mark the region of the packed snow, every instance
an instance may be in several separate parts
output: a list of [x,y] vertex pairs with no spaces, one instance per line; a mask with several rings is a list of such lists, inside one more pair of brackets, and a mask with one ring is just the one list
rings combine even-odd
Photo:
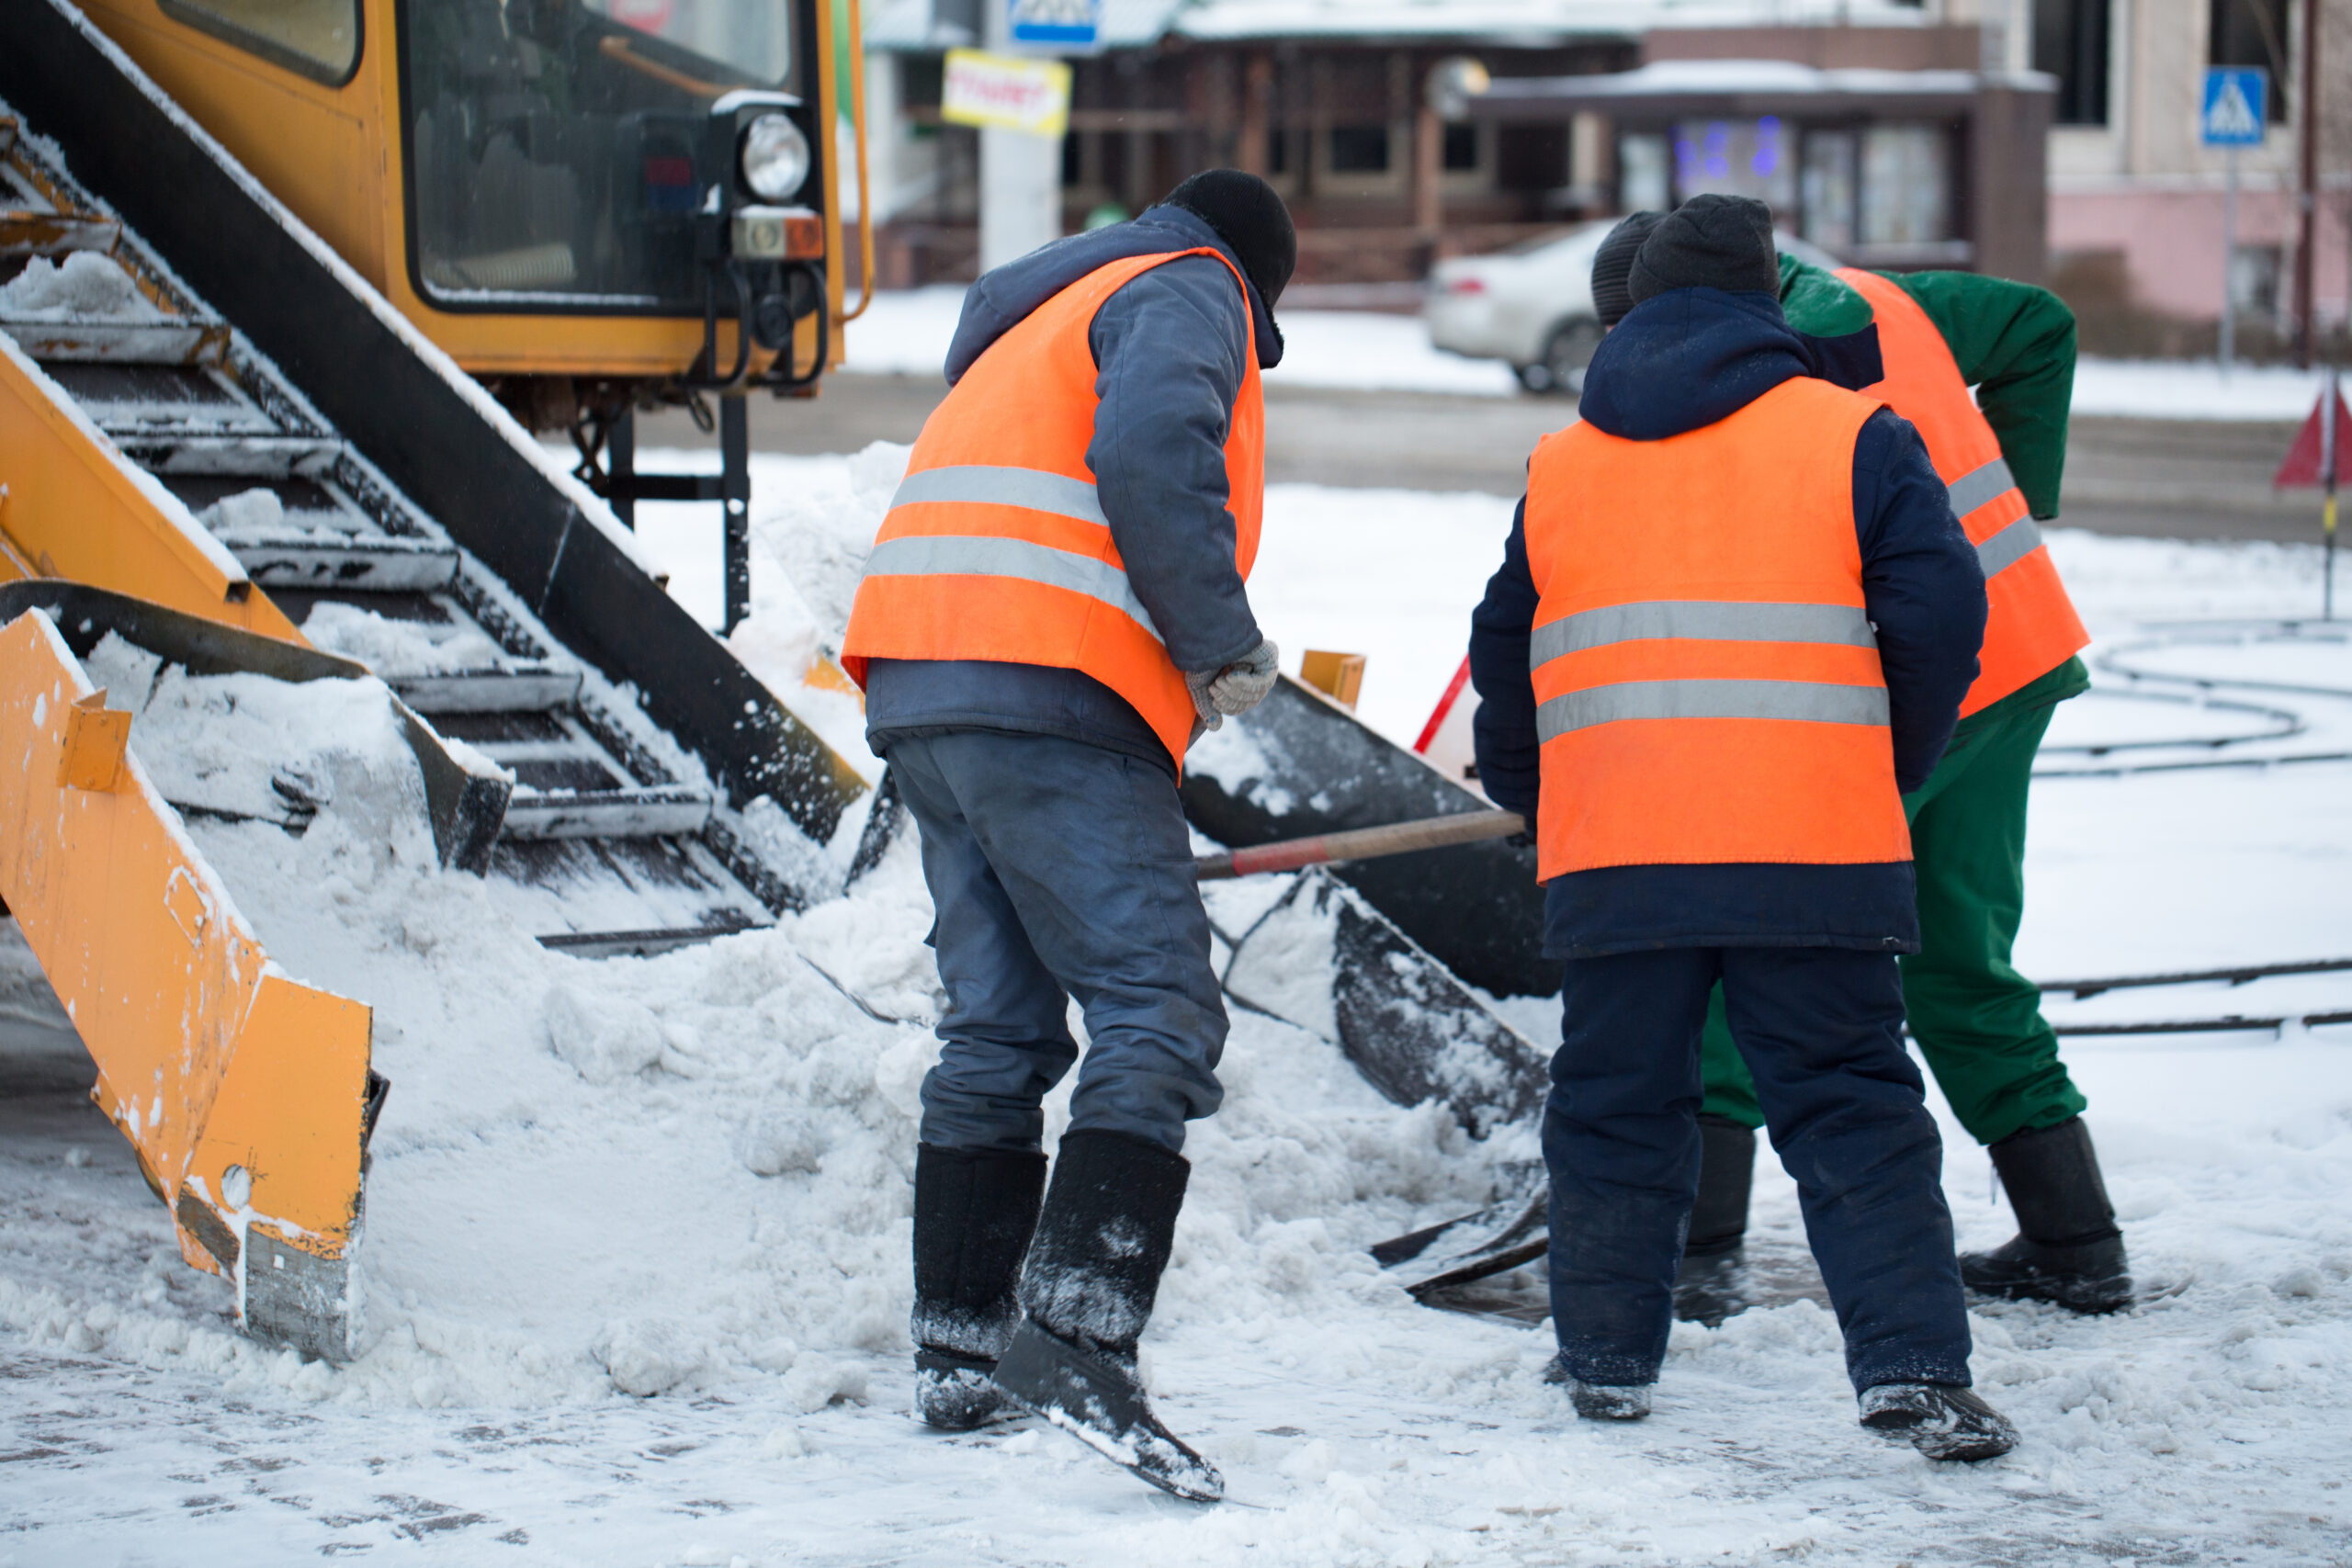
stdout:
[[507,661],[501,648],[472,622],[413,620],[385,615],[351,603],[323,600],[315,604],[301,625],[304,637],[322,650],[355,660],[390,675],[413,676],[492,670]]
[[0,286],[0,319],[30,323],[155,323],[169,318],[141,294],[127,271],[105,255],[96,252],[76,251],[57,261],[33,256],[16,277]]
[[[393,1081],[368,1183],[366,1351],[343,1369],[263,1349],[232,1331],[225,1285],[187,1269],[120,1140],[71,1092],[88,1076],[11,927],[0,945],[1,1071],[49,1092],[0,1095],[0,1413],[9,1469],[0,1563],[264,1562],[360,1551],[472,1563],[1271,1562],[1281,1564],[2352,1561],[2341,1457],[2352,1434],[2336,1372],[2352,1352],[2352,1029],[2098,1039],[2069,1045],[2149,1302],[2107,1320],[2002,1303],[1975,1310],[1977,1382],[2024,1430],[2017,1453],[1975,1469],[1940,1469],[1857,1429],[1828,1314],[1805,1300],[1675,1332],[1655,1417],[1632,1428],[1577,1422],[1540,1378],[1548,1331],[1419,1308],[1376,1271],[1368,1244],[1482,1202],[1506,1144],[1473,1145],[1436,1110],[1385,1104],[1317,1032],[1240,1010],[1224,1065],[1227,1105],[1192,1135],[1194,1179],[1146,1360],[1163,1416],[1226,1471],[1235,1501],[1210,1510],[1173,1503],[1031,1424],[941,1438],[910,1416],[908,1223],[917,1085],[935,1049],[928,903],[910,840],[846,895],[758,931],[654,958],[581,961],[543,951],[477,879],[438,870],[422,817],[349,807],[339,790],[299,837],[266,823],[200,818],[190,829],[278,964],[375,1006],[377,1064]],[[2352,764],[2320,762],[2073,780],[2038,784],[2022,966],[2034,975],[2103,975],[2338,954],[2352,929]],[[1365,716],[1409,740],[1460,656],[1461,628],[1509,522],[1505,500],[1276,487],[1252,600],[1291,666],[1310,643],[1368,653]],[[814,687],[905,450],[878,446],[853,457],[759,460],[752,615],[733,644],[778,691],[854,746],[854,698]],[[2123,541],[2054,530],[2057,558],[2103,646],[2154,620],[2277,621],[2316,605],[2315,550]],[[1982,1156],[1946,1118],[1948,1186],[1963,1246],[2010,1234]],[[2312,627],[2306,642],[2250,644],[2243,676],[2340,683],[2345,646]],[[1758,1248],[1797,1247],[1794,1190],[1766,1158],[1758,1167]],[[707,542],[646,508],[646,543],[691,594]],[[1510,1015],[1542,1043],[1549,1004],[1515,1002]],[[255,754],[300,755],[290,723]]]
[[[1468,359],[1437,350],[1418,317],[1365,311],[1289,310],[1276,312],[1287,343],[1282,365],[1267,374],[1267,385],[1507,397],[1520,394],[1519,382],[1501,361]],[[2288,422],[2305,418],[2317,401],[2323,373],[2270,366],[2238,366],[2225,372],[2213,361],[2113,361],[2086,356],[2078,363],[2072,412],[2079,416]],[[877,295],[873,308],[847,330],[850,372],[937,377],[960,310],[963,288],[948,285]]]

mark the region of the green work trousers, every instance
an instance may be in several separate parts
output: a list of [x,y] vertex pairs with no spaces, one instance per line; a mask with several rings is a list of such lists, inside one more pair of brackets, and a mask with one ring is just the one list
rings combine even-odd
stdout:
[[[2030,774],[2054,705],[2043,694],[2049,677],[1965,723],[1928,782],[1905,798],[1916,864],[1922,951],[1900,961],[1909,1030],[1961,1123],[1981,1144],[1990,1145],[2020,1131],[2052,1127],[2082,1112],[2086,1103],[2059,1059],[2057,1038],[2039,1010],[2039,991],[2010,963],[2024,900],[2023,868]],[[1702,1041],[1703,1111],[1756,1127],[1763,1122],[1751,1079],[1733,1043],[1719,986],[1711,998]]]

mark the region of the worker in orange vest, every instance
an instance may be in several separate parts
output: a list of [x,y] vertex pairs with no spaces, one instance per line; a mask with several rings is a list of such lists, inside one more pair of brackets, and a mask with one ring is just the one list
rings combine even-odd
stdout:
[[1565,962],[1562,1032],[1542,1134],[1551,1184],[1550,1291],[1559,1350],[1552,1372],[1586,1419],[1646,1416],[1673,1316],[1673,1282],[1699,1179],[1700,1034],[1718,979],[1838,1317],[1863,1426],[1942,1460],[1978,1460],[2008,1450],[2015,1430],[1969,1387],[1970,1337],[1940,1173],[1941,1147],[1918,1071],[1905,1053],[1897,953],[1917,946],[1910,843],[1901,796],[1935,767],[1972,682],[1986,611],[1982,572],[1916,430],[1875,400],[1819,379],[1820,353],[1781,316],[1769,209],[1747,198],[1702,195],[1653,224],[1629,266],[1630,311],[1592,358],[1576,424],[1537,446],[1518,523],[1472,624],[1480,778],[1493,797],[1534,819],[1548,950]]
[[[2035,756],[2057,704],[2089,687],[2078,651],[2089,641],[2034,521],[2057,515],[2075,347],[2073,312],[2046,290],[1995,277],[1936,272],[1891,276],[1849,268],[1832,273],[1781,256],[1782,309],[1798,330],[1843,337],[1871,332],[1884,366],[1864,387],[1918,427],[1985,572],[1990,609],[1979,678],[1963,701],[1952,743],[1935,773],[1906,798],[1917,858],[1922,950],[1902,961],[1909,1029],[1958,1120],[1989,1151],[2018,1221],[2019,1234],[1999,1247],[1962,1257],[1963,1283],[1988,1295],[2045,1300],[2084,1314],[2116,1310],[2132,1299],[2128,1256],[2084,1115],[2086,1100],[2067,1072],[2035,986],[2017,971],[2010,956],[2023,912],[2028,792]],[[1743,1300],[1740,1262],[1758,1107],[1717,1002],[1702,1042],[1707,1154],[1681,1288],[1686,1315],[1716,1315]]]
[[[1184,1124],[1218,1108],[1217,1064],[1227,1030],[1177,784],[1190,741],[1264,698],[1275,680],[1277,651],[1254,621],[1244,588],[1258,546],[1263,491],[1261,368],[1277,364],[1283,344],[1271,312],[1295,264],[1295,231],[1279,197],[1258,177],[1228,169],[1193,176],[1138,219],[1060,241],[988,274],[969,291],[945,368],[953,390],[926,423],[866,563],[843,644],[843,664],[866,691],[868,743],[885,758],[919,829],[945,1006],[940,1061],[924,1080],[915,1186],[913,1323],[919,1412],[933,1427],[967,1430],[1012,1405],[1041,1414],[1164,1491],[1203,1502],[1222,1495],[1218,1472],[1157,1421],[1136,1376],[1136,1359],[1188,1180]],[[1047,1189],[1041,1101],[1079,1056],[1065,1018],[1071,997],[1083,1008],[1090,1042]]]

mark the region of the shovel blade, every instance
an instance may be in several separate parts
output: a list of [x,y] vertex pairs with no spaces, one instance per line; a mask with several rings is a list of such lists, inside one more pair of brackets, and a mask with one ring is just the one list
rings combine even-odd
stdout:
[[1333,1040],[1374,1088],[1395,1103],[1410,1106],[1439,1100],[1476,1139],[1534,1114],[1548,1090],[1548,1064],[1527,1040],[1488,1010],[1476,995],[1355,891],[1319,868],[1311,868],[1236,942],[1224,983],[1236,998]]

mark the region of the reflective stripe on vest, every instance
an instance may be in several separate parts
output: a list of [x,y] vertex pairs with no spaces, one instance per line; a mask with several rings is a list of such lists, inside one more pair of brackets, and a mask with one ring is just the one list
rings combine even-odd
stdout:
[[[1743,601],[1654,601],[1606,606],[1566,616],[1535,627],[1531,635],[1531,668],[1534,671],[1570,654],[1630,642],[1666,640],[1824,645],[1876,649],[1874,632],[1864,610],[1848,605]],[[1633,720],[1687,718],[1747,718],[1886,726],[1890,719],[1883,689],[1813,682],[1711,677],[1607,683],[1570,692],[1540,703],[1536,718],[1542,741],[1595,725]]]
[[1885,689],[1790,681],[1730,679],[1692,679],[1610,684],[1566,694],[1538,705],[1539,739],[1545,741],[1593,726],[1635,720],[1736,718],[1886,727],[1890,724],[1889,700]]
[[1110,524],[1100,504],[1098,487],[1091,482],[1038,469],[996,466],[967,465],[910,473],[901,483],[891,502],[892,512],[903,505],[939,502],[963,502],[1005,505],[1065,516],[1107,528]]
[[[862,685],[871,659],[1016,663],[1078,670],[1111,688],[1149,725],[1179,768],[1197,719],[1192,696],[1127,574],[1088,462],[1099,402],[1090,331],[1095,314],[1116,289],[1151,268],[1191,254],[1217,258],[1247,300],[1249,285],[1218,251],[1204,248],[1114,261],[1069,285],[995,341],[975,361],[924,424],[861,577],[842,647],[842,664]],[[1224,448],[1235,570],[1246,580],[1256,554],[1263,501],[1263,404],[1253,319]]]
[[1531,668],[1538,668],[1569,653],[1626,641],[1663,639],[1813,643],[1876,648],[1873,629],[1864,611],[1850,606],[1737,601],[1655,601],[1611,605],[1572,615],[1533,628],[1531,638]]
[[1164,642],[1146,609],[1135,594],[1124,570],[1098,558],[1025,541],[997,536],[916,535],[883,541],[869,555],[865,574],[871,579],[901,576],[980,576],[1022,580],[1081,593],[1127,615],[1157,642]]
[[1852,456],[1860,427],[1879,404],[1816,379],[1790,380],[1717,423],[1659,441],[1625,441],[1582,423],[1546,438],[1532,459],[1524,521],[1529,566],[1540,600],[1529,643],[1540,739],[1539,873],[1544,879],[1607,866],[1749,863],[1877,863],[1908,859],[1908,832],[1894,778],[1890,703],[1864,599],[1852,502]]
[[1947,487],[1950,502],[1956,516],[1963,516],[2015,488],[2014,479],[2004,458],[1996,457],[1954,479]]
[[1949,346],[1917,301],[1886,276],[1857,269],[1840,269],[1837,276],[1864,296],[1873,310],[1886,376],[1865,394],[1881,399],[1918,430],[1986,578],[1988,617],[1980,660],[1980,675],[1962,701],[1962,716],[1978,711],[2054,669],[2089,641],[2003,456],[1997,438],[1977,407]]

